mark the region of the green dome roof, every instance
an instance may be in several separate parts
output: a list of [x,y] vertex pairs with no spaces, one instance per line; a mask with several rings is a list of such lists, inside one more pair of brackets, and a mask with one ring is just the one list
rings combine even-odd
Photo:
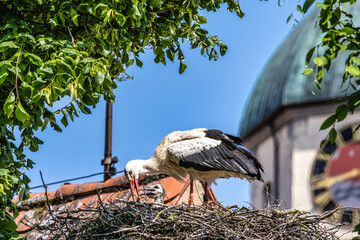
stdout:
[[[312,94],[311,90],[314,80],[314,75],[309,75],[305,76],[301,74],[305,69],[305,58],[308,51],[314,46],[320,42],[320,37],[321,31],[315,24],[319,11],[318,8],[309,14],[290,34],[284,42],[280,46],[271,58],[258,79],[247,104],[241,123],[240,132],[240,136],[243,136],[268,117],[278,109],[285,106],[306,103],[310,103],[331,100],[343,96],[347,86],[341,87],[341,81],[345,66],[343,64],[347,57],[347,53],[339,54],[337,60],[333,61],[328,73],[325,72],[322,84],[322,91],[318,91],[315,85],[313,89],[316,94]],[[355,13],[354,18],[360,11],[360,4],[356,3],[351,8],[351,12]],[[360,17],[356,17],[354,20],[355,27],[360,21]]]

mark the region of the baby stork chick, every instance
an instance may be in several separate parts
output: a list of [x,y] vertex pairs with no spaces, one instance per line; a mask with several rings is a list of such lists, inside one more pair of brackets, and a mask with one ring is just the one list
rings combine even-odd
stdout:
[[163,202],[165,195],[165,191],[162,185],[161,184],[157,184],[155,185],[141,189],[144,191],[141,195],[145,195],[151,198],[153,198],[153,203],[157,203],[159,204],[163,203]]

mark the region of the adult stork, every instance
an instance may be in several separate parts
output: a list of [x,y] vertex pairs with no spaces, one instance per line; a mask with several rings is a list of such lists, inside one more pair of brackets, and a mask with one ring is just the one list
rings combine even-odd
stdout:
[[223,131],[212,129],[199,128],[186,131],[176,131],[169,134],[164,138],[156,148],[152,157],[147,160],[133,160],[128,162],[125,167],[125,175],[130,182],[130,186],[133,196],[135,189],[139,197],[138,177],[143,174],[148,175],[166,174],[171,176],[180,181],[188,175],[191,178],[190,185],[189,206],[193,201],[193,183],[192,179],[198,179],[204,183],[205,193],[205,201],[208,194],[208,186],[218,178],[224,178],[235,177],[251,181],[256,179],[262,181],[261,172],[263,172],[262,165],[250,151],[242,145],[243,143],[240,138],[221,132]]

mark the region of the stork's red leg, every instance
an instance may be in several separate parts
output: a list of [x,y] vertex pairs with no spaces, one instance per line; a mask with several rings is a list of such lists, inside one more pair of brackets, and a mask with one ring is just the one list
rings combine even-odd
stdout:
[[190,178],[190,186],[189,201],[188,202],[189,206],[191,206],[193,202],[193,180],[194,179]]
[[208,184],[206,181],[204,184],[204,195],[203,202],[207,204],[208,202],[209,204],[209,195]]

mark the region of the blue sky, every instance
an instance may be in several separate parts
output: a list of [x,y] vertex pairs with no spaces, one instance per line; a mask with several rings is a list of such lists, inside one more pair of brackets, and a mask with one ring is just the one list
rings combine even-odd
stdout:
[[[116,97],[113,115],[113,155],[118,156],[120,161],[115,167],[122,171],[127,161],[134,159],[146,159],[152,156],[154,150],[163,137],[174,130],[186,130],[202,127],[210,129],[218,129],[237,136],[243,111],[252,88],[266,63],[279,45],[293,28],[292,23],[286,24],[286,20],[298,1],[288,0],[280,8],[275,1],[239,1],[246,17],[240,19],[223,9],[215,13],[204,13],[208,20],[205,28],[213,35],[218,35],[228,47],[228,53],[215,62],[200,55],[200,49],[191,49],[186,43],[183,47],[188,67],[184,74],[178,74],[178,62],[168,62],[167,67],[153,62],[154,57],[151,51],[141,57],[144,64],[141,69],[135,66],[127,71],[134,79],[121,82],[115,91]],[[101,172],[104,168],[99,164],[104,155],[105,102],[100,102],[91,115],[82,115],[60,133],[55,132],[49,128],[37,135],[45,142],[37,153],[29,153],[29,157],[36,162],[35,167],[27,173],[31,180],[30,186],[42,185],[38,170],[42,171],[44,179],[47,183]],[[226,205],[236,204],[243,205],[250,201],[250,184],[244,180],[234,179],[217,180],[213,188],[218,199]],[[91,178],[70,183],[102,181],[103,175]],[[48,190],[56,190],[60,185],[50,186]],[[40,188],[33,192],[44,190]]]

